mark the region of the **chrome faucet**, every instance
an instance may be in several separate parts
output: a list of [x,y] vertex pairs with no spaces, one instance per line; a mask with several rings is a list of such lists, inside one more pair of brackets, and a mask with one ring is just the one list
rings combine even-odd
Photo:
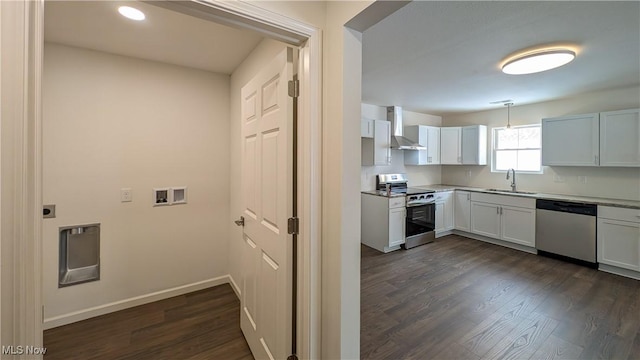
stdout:
[[507,170],[506,179],[509,180],[510,178],[510,174],[508,173],[512,172],[513,173],[512,177],[512,181],[510,185],[512,190],[510,191],[515,192],[516,192],[516,182],[515,169],[511,168]]

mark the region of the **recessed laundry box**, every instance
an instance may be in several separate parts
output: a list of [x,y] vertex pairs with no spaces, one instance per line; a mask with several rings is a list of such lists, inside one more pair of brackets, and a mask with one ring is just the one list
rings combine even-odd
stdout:
[[79,225],[63,227],[59,228],[59,282],[58,287],[64,287],[101,279],[100,278],[100,224],[92,224],[88,225]]

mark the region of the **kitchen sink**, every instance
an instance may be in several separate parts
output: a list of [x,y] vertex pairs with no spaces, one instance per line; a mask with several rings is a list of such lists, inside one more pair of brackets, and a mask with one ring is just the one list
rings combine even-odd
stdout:
[[507,189],[486,189],[486,191],[495,192],[509,193],[524,194],[536,194],[535,192],[519,191],[514,191]]

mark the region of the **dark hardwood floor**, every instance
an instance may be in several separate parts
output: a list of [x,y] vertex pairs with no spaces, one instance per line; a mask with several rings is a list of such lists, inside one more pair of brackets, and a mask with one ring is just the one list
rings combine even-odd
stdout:
[[200,291],[128,309],[45,331],[44,336],[44,345],[47,349],[45,360],[67,359],[103,359],[108,360],[119,359],[124,360],[165,359],[169,360],[196,359],[254,359],[239,327],[239,302],[230,285],[226,284]]
[[554,259],[534,255],[458,236],[450,235],[439,239],[435,242],[412,249],[383,254],[362,245],[361,310],[361,359],[640,359],[640,281],[622,277]]

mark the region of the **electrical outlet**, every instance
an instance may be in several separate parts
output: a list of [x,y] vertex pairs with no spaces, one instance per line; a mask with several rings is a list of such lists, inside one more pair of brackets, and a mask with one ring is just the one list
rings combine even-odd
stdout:
[[564,183],[565,181],[565,177],[563,176],[558,175],[554,175],[554,182],[560,183]]
[[132,192],[131,188],[122,188],[121,191],[121,202],[132,202]]
[[582,184],[587,184],[587,177],[585,176],[578,176],[578,182]]

